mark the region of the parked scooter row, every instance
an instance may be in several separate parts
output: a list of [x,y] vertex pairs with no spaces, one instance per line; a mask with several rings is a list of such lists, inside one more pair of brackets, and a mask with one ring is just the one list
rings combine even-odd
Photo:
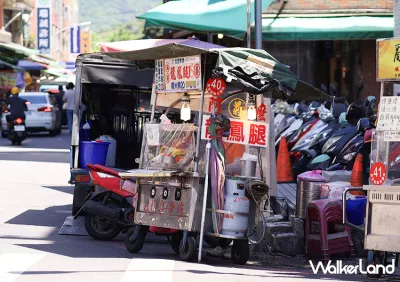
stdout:
[[[348,105],[343,98],[332,97],[332,99],[323,103],[314,101],[309,104],[307,111],[305,104],[297,104],[293,106],[293,113],[287,114],[282,119],[282,111],[276,115],[275,119],[276,147],[276,151],[279,147],[279,143],[282,136],[286,137],[291,158],[291,162],[294,174],[296,176],[308,170],[351,170],[357,154],[363,149],[364,137],[370,138],[370,131],[374,126],[376,118],[374,114],[374,110],[376,103],[376,98],[370,95],[361,102],[359,99],[360,94],[363,88],[363,84],[361,80],[356,87],[356,101]],[[286,118],[286,130],[278,129],[281,124],[285,124]],[[331,92],[335,94],[336,88],[331,84]],[[325,92],[327,87],[321,87]]]

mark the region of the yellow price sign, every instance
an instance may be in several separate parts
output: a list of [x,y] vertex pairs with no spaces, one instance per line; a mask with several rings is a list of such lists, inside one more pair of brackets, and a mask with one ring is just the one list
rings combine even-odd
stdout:
[[400,80],[400,39],[391,38],[387,39],[377,39],[377,50],[376,54],[377,60],[377,81],[391,81]]

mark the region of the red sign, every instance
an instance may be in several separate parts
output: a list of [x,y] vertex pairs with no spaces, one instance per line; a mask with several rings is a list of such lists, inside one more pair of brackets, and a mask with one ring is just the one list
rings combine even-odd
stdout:
[[370,179],[373,185],[382,185],[385,181],[387,176],[385,164],[378,162],[373,164],[370,170]]
[[206,88],[207,92],[214,96],[222,96],[226,89],[226,83],[223,79],[219,78],[211,78],[207,80]]

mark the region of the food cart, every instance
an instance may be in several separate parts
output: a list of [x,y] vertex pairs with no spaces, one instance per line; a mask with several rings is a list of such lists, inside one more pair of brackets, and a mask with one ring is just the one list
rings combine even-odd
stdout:
[[[155,60],[155,73],[152,97],[152,121],[145,125],[139,169],[121,172],[119,177],[127,179],[136,178],[137,194],[133,204],[135,211],[133,232],[128,232],[126,243],[131,244],[144,239],[150,226],[182,231],[179,249],[181,260],[192,260],[198,252],[198,261],[201,262],[203,235],[233,240],[232,259],[236,264],[245,264],[249,256],[249,243],[258,243],[263,239],[251,240],[257,222],[267,214],[264,208],[266,201],[268,206],[270,188],[274,187],[275,161],[273,141],[269,124],[273,117],[270,109],[272,96],[291,98],[295,92],[301,100],[301,94],[309,96],[325,96],[321,91],[299,80],[288,68],[277,61],[265,51],[239,48],[222,48],[208,49],[173,43],[161,47],[129,52],[107,53],[110,57],[132,60]],[[180,108],[182,123],[173,124],[166,118],[167,112]],[[167,109],[159,124],[154,121],[154,114],[159,107]]]
[[[361,188],[357,187],[348,189],[343,193],[343,207],[344,215],[346,214],[346,193],[356,190],[362,190],[367,192],[367,201],[365,226],[355,226],[348,223],[345,215],[343,219],[344,223],[355,229],[364,232],[364,246],[368,253],[368,265],[388,266],[394,262],[398,266],[398,256],[400,252],[400,222],[398,218],[400,211],[400,153],[399,149],[400,141],[400,117],[399,113],[400,105],[399,87],[400,75],[400,39],[391,38],[377,40],[377,81],[381,83],[380,98],[377,127],[373,135],[371,151],[370,185],[365,185]],[[378,278],[386,272],[382,267],[373,272],[366,273],[370,278]]]

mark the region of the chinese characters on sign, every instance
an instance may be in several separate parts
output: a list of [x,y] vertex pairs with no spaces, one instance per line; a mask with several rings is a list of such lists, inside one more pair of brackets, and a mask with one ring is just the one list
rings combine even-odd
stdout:
[[0,73],[0,86],[3,87],[11,87],[16,86],[17,82],[17,74],[15,73],[7,73],[3,72],[5,73]]
[[190,90],[197,90],[201,89],[201,63],[200,56],[194,56],[192,57],[184,57],[171,59],[159,60],[156,61],[156,76],[155,78],[157,91],[169,91],[180,92]]
[[400,131],[400,97],[382,97],[379,106],[378,119],[377,130],[388,131]]
[[46,54],[50,54],[51,50],[51,0],[37,0],[37,48],[40,53]]
[[231,100],[228,106],[228,110],[231,117],[241,119],[239,118],[244,118],[246,114],[246,104],[244,100],[239,98],[236,98]]
[[257,120],[260,121],[266,121],[266,109],[267,109],[265,104],[263,102],[259,107],[258,105],[256,112],[257,116]]
[[70,32],[70,52],[73,54],[77,54],[81,53],[81,34],[80,27],[78,26],[73,26],[75,27],[71,27]]
[[[222,138],[224,142],[231,143],[261,147],[267,147],[268,135],[268,124],[263,122],[243,120],[230,119],[231,123],[230,136]],[[207,115],[204,115],[203,120],[203,128],[206,130],[202,130],[202,139],[210,139],[210,136],[208,128],[210,124],[210,120],[211,116]]]
[[211,94],[213,96],[222,96],[224,93],[226,89],[226,83],[223,79],[219,78],[211,78],[207,80],[206,88],[207,92]]

